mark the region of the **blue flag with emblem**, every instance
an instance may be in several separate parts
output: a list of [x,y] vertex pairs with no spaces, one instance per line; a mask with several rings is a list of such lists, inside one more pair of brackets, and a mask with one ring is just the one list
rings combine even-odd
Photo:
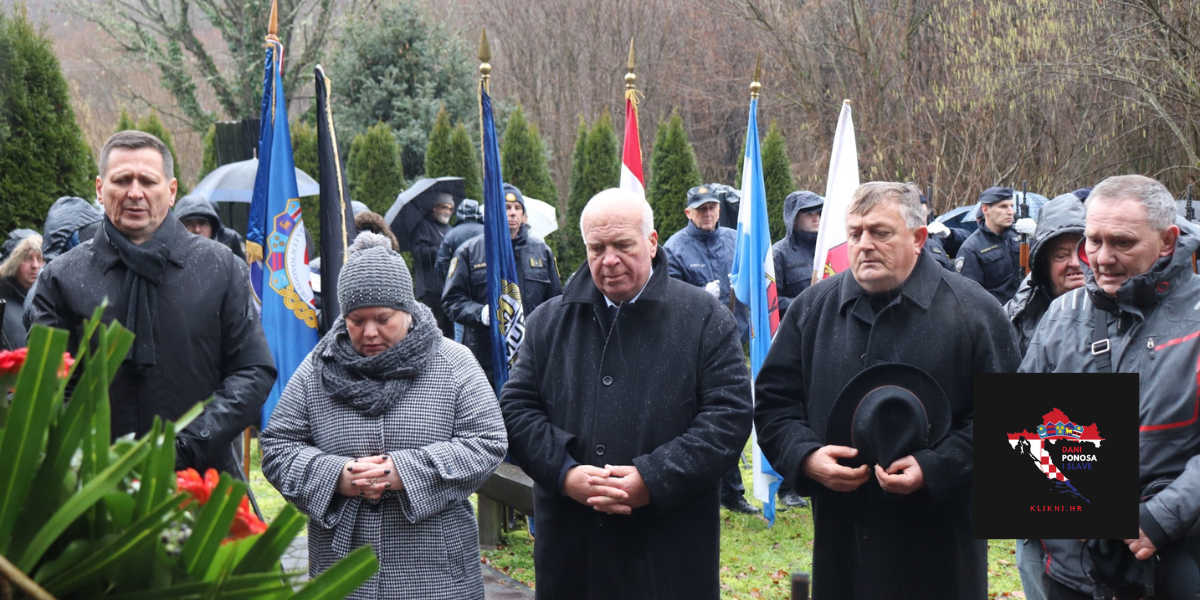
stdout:
[[[737,240],[730,279],[733,292],[738,301],[749,306],[750,328],[750,362],[752,378],[756,378],[769,349],[779,322],[778,302],[768,218],[756,115],[758,97],[752,97],[750,108],[742,176],[742,192],[737,224]],[[763,502],[763,513],[771,526],[775,519],[775,498],[782,479],[769,463],[755,441],[753,448],[753,491],[756,498]]]
[[524,335],[524,315],[510,233],[506,219],[502,218],[506,213],[499,149],[490,97],[485,86],[481,85],[481,104],[484,214],[492,216],[485,219],[484,226],[490,333],[493,363],[493,373],[497,396],[508,378],[509,369],[515,361]]
[[307,241],[299,199],[281,74],[283,47],[274,36],[268,36],[258,155],[259,162],[250,209],[246,246],[253,295],[278,373],[274,387],[262,409],[261,427],[266,428],[271,413],[292,374],[318,341],[317,316],[314,307],[308,266]]

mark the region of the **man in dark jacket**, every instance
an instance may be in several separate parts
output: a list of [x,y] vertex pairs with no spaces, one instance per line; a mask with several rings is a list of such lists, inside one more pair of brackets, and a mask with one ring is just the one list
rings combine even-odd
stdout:
[[220,243],[190,234],[170,212],[176,188],[170,151],[158,138],[142,132],[126,131],[111,136],[101,151],[96,190],[107,215],[95,236],[43,268],[30,313],[33,322],[70,331],[70,348],[78,346],[84,323],[107,297],[103,322],[119,321],[137,336],[129,355],[121,364],[110,387],[112,436],[149,432],[155,417],[175,420],[194,405],[213,397],[200,416],[177,434],[176,468],[214,468],[240,475],[230,442],[247,427],[257,421],[277,374],[257,314],[251,304],[247,266]]
[[434,205],[414,229],[412,235],[412,253],[415,284],[414,292],[419,301],[431,309],[445,337],[453,337],[452,321],[446,318],[441,305],[441,292],[445,282],[443,274],[436,269],[437,255],[444,237],[450,230],[449,220],[454,211],[454,201],[451,195],[443,193],[438,195]]
[[1073,194],[1067,193],[1059,196],[1044,205],[1040,210],[1037,225],[1030,248],[1030,273],[1021,284],[1015,296],[1004,307],[1016,331],[1021,352],[1023,357],[1040,321],[1054,299],[1068,291],[1084,286],[1084,274],[1077,250],[1078,245],[1083,236],[1085,213],[1083,203]]
[[[670,276],[703,289],[719,300],[723,306],[729,306],[731,289],[729,280],[737,238],[735,229],[719,226],[721,202],[719,184],[710,184],[693,188],[688,193],[685,210],[689,222],[687,226],[671,235],[663,246],[666,250]],[[739,303],[735,312],[741,338],[744,343],[748,338],[748,307]]]
[[217,241],[227,247],[239,258],[246,261],[243,237],[235,231],[224,226],[215,210],[210,202],[201,196],[189,195],[179,200],[173,208],[173,212],[189,232]]
[[956,268],[960,274],[978,283],[1003,305],[1015,295],[1021,280],[1020,265],[1020,233],[1033,233],[1035,225],[1031,219],[1023,219],[1019,228],[1014,228],[1014,202],[1012,188],[992,187],[984,191],[979,198],[980,207],[979,228],[961,245],[956,258]]
[[[689,224],[671,236],[663,246],[666,251],[669,276],[703,289],[719,301],[723,306],[730,307],[731,288],[729,279],[738,235],[734,229],[719,226],[721,203],[720,184],[710,184],[689,189],[685,211]],[[740,469],[736,465],[726,473],[721,486],[721,504],[729,510],[745,514],[756,514],[760,510],[746,500]],[[748,340],[749,324],[747,306],[739,303],[733,309],[738,324],[740,339],[743,343]]]
[[[847,222],[850,269],[813,285],[796,299],[782,321],[756,382],[755,422],[759,445],[770,462],[801,494],[812,495],[815,532],[813,555],[813,596],[826,599],[956,598],[981,600],[986,597],[986,541],[971,538],[972,412],[972,373],[1015,372],[1019,358],[1012,330],[999,305],[978,286],[946,270],[921,252],[926,235],[916,187],[907,184],[873,182],[859,186],[850,204]],[[930,446],[885,465],[845,466],[859,454],[856,448],[827,444],[827,428],[833,403],[847,383],[866,368],[886,363],[906,363],[924,371],[939,383],[951,407],[950,433]],[[914,351],[912,347],[947,319],[957,323],[954,334]]]
[[463,199],[456,211],[456,223],[444,237],[438,249],[435,266],[435,270],[444,280],[449,269],[449,265],[459,247],[467,241],[484,233],[482,213],[478,201],[471,199]]
[[720,593],[718,480],[738,459],[750,432],[750,382],[733,317],[706,292],[668,277],[666,260],[652,227],[653,212],[644,199],[623,190],[605,190],[589,201],[580,219],[589,260],[570,279],[562,297],[551,300],[527,319],[525,343],[500,399],[512,456],[536,482],[534,498],[539,528],[534,550],[538,597],[545,600],[603,598],[674,600],[715,600]]
[[[464,325],[463,344],[470,348],[494,386],[489,326],[491,322],[487,300],[487,268],[485,236],[478,235],[461,245],[451,261],[442,300],[445,313],[452,321]],[[527,319],[541,303],[563,294],[554,254],[543,241],[529,235],[523,195],[518,188],[506,183],[503,188],[506,202],[507,216],[524,312]]]
[[778,296],[780,316],[784,314],[792,301],[805,289],[811,285],[816,242],[824,199],[811,191],[794,191],[784,199],[783,218],[786,228],[786,236],[772,246],[776,286]]
[[[463,199],[456,211],[456,224],[443,239],[438,251],[435,269],[444,282],[447,277],[450,263],[458,249],[462,244],[484,232],[482,211],[477,201],[472,199]],[[454,332],[453,339],[461,344],[463,332],[463,325],[448,318],[453,324]]]
[[[1140,374],[1139,480],[1142,486],[1163,478],[1172,481],[1167,488],[1139,506],[1139,538],[1124,541],[1139,560],[1148,560],[1161,550],[1189,552],[1193,560],[1200,556],[1200,423],[1196,418],[1198,390],[1196,373],[1200,358],[1200,313],[1195,305],[1200,297],[1200,278],[1192,272],[1191,256],[1200,246],[1200,229],[1176,216],[1173,196],[1161,183],[1138,174],[1107,178],[1092,190],[1086,202],[1086,227],[1080,253],[1090,266],[1084,287],[1066,293],[1053,302],[1034,335],[1020,368],[1023,373],[1081,373],[1112,372]],[[1048,554],[1049,598],[1092,598],[1092,584],[1079,565],[1082,543],[1077,540],[1042,540]],[[1099,318],[1108,343],[1094,347],[1094,325]],[[1168,581],[1156,574],[1160,593]]]
[[46,262],[50,262],[60,255],[94,236],[103,217],[103,211],[93,203],[78,197],[61,197],[49,208],[43,228],[44,235],[42,253]]

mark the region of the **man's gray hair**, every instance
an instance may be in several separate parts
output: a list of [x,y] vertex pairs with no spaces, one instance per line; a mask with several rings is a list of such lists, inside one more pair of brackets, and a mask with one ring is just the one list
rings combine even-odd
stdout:
[[1160,232],[1175,224],[1176,214],[1175,199],[1167,188],[1155,179],[1136,174],[1108,177],[1092,189],[1084,205],[1089,208],[1097,202],[1117,202],[1123,200],[1137,200],[1147,211],[1147,223],[1154,230]]
[[143,148],[151,148],[159,152],[163,161],[163,174],[168,181],[174,178],[174,172],[173,157],[171,152],[164,142],[152,134],[134,130],[125,130],[112,135],[105,143],[101,150],[99,162],[99,175],[102,179],[106,174],[108,166],[109,155],[114,148],[129,150],[135,150]]
[[892,182],[869,182],[861,185],[856,189],[848,209],[848,214],[864,215],[877,206],[888,201],[895,202],[899,207],[906,226],[910,230],[915,230],[925,225],[925,221],[921,207],[920,197],[921,193],[917,187],[911,184]]
[[648,239],[654,230],[654,222],[653,209],[644,197],[629,191],[617,188],[609,188],[598,193],[589,200],[581,213],[580,222],[581,237],[586,245],[586,231],[583,224],[590,212],[602,206],[630,203],[638,204],[642,212],[641,232],[644,238]]
[[[23,262],[29,257],[33,255],[41,256],[43,239],[41,235],[32,235],[20,241],[6,260],[0,264],[0,279],[8,278],[14,276]],[[10,306],[10,310],[15,309]]]

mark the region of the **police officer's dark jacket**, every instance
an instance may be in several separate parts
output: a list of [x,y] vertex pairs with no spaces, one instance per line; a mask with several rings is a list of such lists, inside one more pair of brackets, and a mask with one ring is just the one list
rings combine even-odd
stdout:
[[[442,307],[447,317],[464,326],[463,344],[470,349],[490,379],[492,375],[492,357],[488,329],[481,321],[482,309],[487,300],[487,273],[485,235],[479,235],[463,243],[451,261],[442,298]],[[529,225],[522,225],[516,238],[512,240],[524,313],[528,317],[540,305],[551,298],[561,295],[562,288],[554,255],[548,246],[540,239],[529,236]]]
[[[737,231],[724,227],[717,227],[713,232],[702,230],[689,221],[686,227],[673,234],[663,246],[667,252],[668,272],[671,277],[702,288],[711,281],[718,280],[720,290],[718,299],[723,306],[729,307],[730,291],[729,273],[732,269],[734,252],[737,241]],[[748,321],[748,308],[740,303],[735,312],[740,334],[745,342],[749,328]]]
[[785,313],[792,300],[811,284],[817,234],[794,229],[794,221],[805,198],[798,194],[790,194],[785,200],[783,215],[787,233],[784,238],[772,245],[780,318]]
[[1000,234],[992,232],[980,217],[980,226],[963,244],[956,257],[956,268],[960,274],[979,283],[1003,305],[1015,295],[1021,281],[1020,266],[1020,237],[1015,230],[1010,227]]

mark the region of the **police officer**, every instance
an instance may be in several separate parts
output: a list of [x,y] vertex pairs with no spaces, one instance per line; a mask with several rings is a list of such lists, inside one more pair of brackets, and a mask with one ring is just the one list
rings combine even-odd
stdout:
[[[442,300],[443,309],[449,318],[465,327],[462,343],[470,349],[494,386],[489,329],[491,318],[487,297],[487,270],[485,236],[479,235],[460,245],[450,263]],[[524,197],[518,188],[507,183],[503,186],[506,205],[506,210],[524,312],[527,317],[540,305],[551,298],[561,295],[562,289],[553,252],[543,241],[529,235]]]
[[[689,221],[687,226],[671,235],[663,246],[668,252],[669,276],[704,289],[728,308],[731,288],[729,280],[737,238],[735,229],[719,226],[721,208],[720,199],[720,184],[708,184],[689,189],[684,211]],[[748,307],[739,303],[735,314],[743,344],[748,338]]]
[[776,286],[778,295],[780,320],[793,299],[811,284],[814,265],[815,246],[821,218],[824,199],[811,191],[794,191],[784,199],[783,216],[787,234],[772,246]]
[[[979,227],[963,244],[956,255],[955,267],[960,274],[979,283],[1003,305],[1015,295],[1021,281],[1020,262],[1020,232],[1013,228],[1015,209],[1013,189],[1004,187],[992,187],[985,190],[979,197],[980,210]],[[1037,225],[1032,219],[1022,219],[1021,226],[1031,234]]]
[[[721,207],[722,184],[708,184],[689,189],[684,211],[689,221],[687,226],[672,235],[663,246],[667,253],[669,276],[704,289],[726,307],[730,306],[730,286],[729,277],[732,267],[737,235],[734,229],[719,226]],[[735,465],[721,480],[720,499],[722,506],[732,511],[753,515],[760,510],[747,502],[739,468]],[[734,312],[743,344],[748,338],[748,307],[739,303]]]
[[926,228],[928,233],[926,244],[923,248],[923,253],[929,255],[945,269],[951,271],[956,271],[952,257],[956,255],[961,246],[971,234],[963,229],[949,227],[942,223],[930,218],[931,210],[926,197],[923,193],[920,197],[927,224]]

